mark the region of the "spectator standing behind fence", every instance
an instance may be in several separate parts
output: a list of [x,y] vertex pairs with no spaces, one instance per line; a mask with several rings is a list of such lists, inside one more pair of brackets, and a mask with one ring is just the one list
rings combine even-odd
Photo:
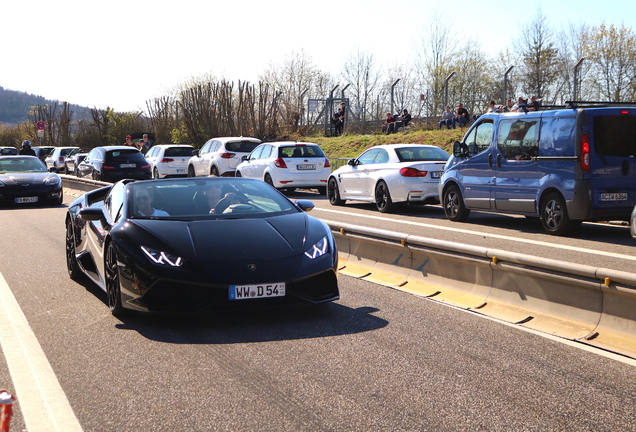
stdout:
[[336,112],[333,115],[332,119],[332,123],[334,127],[334,136],[339,136],[342,132],[342,127],[343,123],[341,110],[339,107]]
[[442,129],[442,125],[446,125],[447,129],[451,129],[453,125],[453,118],[454,116],[451,110],[450,106],[446,106],[445,109],[444,113],[442,114],[442,118],[439,123],[439,129]]
[[466,108],[464,108],[463,104],[459,103],[454,117],[453,120],[453,128],[456,128],[457,123],[458,124],[462,127],[466,126],[468,124],[469,120],[469,114]]
[[395,117],[389,112],[386,113],[386,118],[383,124],[382,128],[382,132],[384,132],[388,133],[388,129],[391,124],[395,122]]

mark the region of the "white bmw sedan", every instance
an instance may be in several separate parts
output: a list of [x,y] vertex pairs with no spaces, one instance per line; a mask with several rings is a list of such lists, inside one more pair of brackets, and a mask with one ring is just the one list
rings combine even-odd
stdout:
[[348,200],[362,201],[375,203],[380,212],[389,212],[394,208],[396,203],[435,204],[439,203],[438,184],[449,154],[436,146],[415,144],[389,144],[372,147],[355,159],[351,159],[348,164],[334,171],[329,177],[327,191],[329,200],[332,205],[342,205]]

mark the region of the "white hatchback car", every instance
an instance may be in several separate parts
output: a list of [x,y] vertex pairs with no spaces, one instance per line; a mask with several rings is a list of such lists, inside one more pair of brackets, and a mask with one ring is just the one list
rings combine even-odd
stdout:
[[159,144],[151,147],[144,156],[151,166],[153,178],[158,179],[159,178],[187,176],[188,163],[195,151],[194,147],[190,145],[180,144]]
[[330,162],[319,145],[314,143],[290,141],[286,142],[273,142],[261,144],[237,166],[236,176],[260,179],[279,189],[294,189],[298,188],[317,189],[319,193],[324,195],[326,191],[327,180],[331,171]]
[[67,156],[71,154],[75,150],[79,147],[54,147],[53,151],[45,158],[45,162],[49,171],[52,172],[60,172],[66,170],[66,160]]
[[196,151],[188,163],[187,172],[188,177],[209,176],[209,175],[222,176],[234,176],[237,165],[240,163],[243,156],[247,155],[261,143],[260,139],[245,137],[222,137],[208,140],[203,146],[200,151]]
[[380,212],[390,212],[396,203],[435,204],[439,203],[438,185],[446,162],[450,155],[436,146],[415,144],[389,144],[372,147],[361,154],[358,158],[349,160],[348,164],[334,171],[329,178],[327,194],[331,205],[343,205],[346,200],[373,202]]

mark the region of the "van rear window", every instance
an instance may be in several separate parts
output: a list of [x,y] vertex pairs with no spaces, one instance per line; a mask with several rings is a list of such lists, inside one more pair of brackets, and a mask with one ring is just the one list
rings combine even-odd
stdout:
[[575,131],[576,119],[573,115],[568,117],[563,117],[543,118],[541,128],[541,135],[539,153],[540,156],[575,156]]
[[605,156],[610,156],[627,157],[636,155],[636,117],[624,115],[618,116],[596,116],[594,119],[594,136],[595,148],[598,153]]

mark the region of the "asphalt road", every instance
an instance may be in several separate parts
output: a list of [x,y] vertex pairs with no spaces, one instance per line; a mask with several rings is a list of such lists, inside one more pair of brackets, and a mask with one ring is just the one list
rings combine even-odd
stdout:
[[[64,207],[0,210],[0,271],[28,321],[83,431],[554,431],[636,431],[636,362],[529,332],[464,311],[356,279],[340,276],[342,300],[318,307],[303,306],[193,318],[166,318],[134,315],[121,320],[110,315],[103,293],[92,285],[71,281],[66,274],[64,252]],[[444,226],[440,208],[408,209],[396,219],[429,223],[435,218]],[[0,358],[0,388],[12,388],[12,377],[4,358]],[[11,431],[21,431],[25,426],[25,414],[18,403]],[[346,206],[353,213],[367,216],[380,215],[366,206]],[[329,203],[315,200],[324,210],[315,209],[313,215],[328,219]],[[615,228],[629,237],[621,227],[589,228],[609,236]],[[542,236],[520,225],[517,231],[534,239]],[[516,230],[499,220],[498,233]],[[486,242],[491,228],[475,227],[483,231]],[[395,221],[392,230],[409,224]],[[423,226],[422,232],[442,231]],[[620,251],[630,249],[627,240]],[[387,222],[373,221],[386,228]],[[572,252],[587,257],[587,252]],[[421,213],[440,217],[423,217]]]

